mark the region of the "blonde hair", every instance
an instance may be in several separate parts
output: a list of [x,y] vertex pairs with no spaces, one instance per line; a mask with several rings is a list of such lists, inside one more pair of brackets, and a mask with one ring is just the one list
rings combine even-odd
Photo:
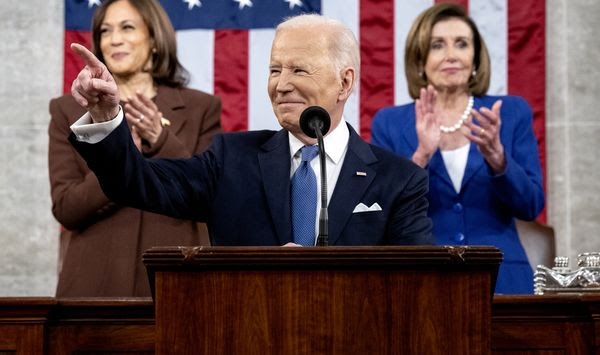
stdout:
[[472,95],[479,96],[484,95],[487,91],[489,87],[491,74],[491,65],[488,50],[475,24],[471,18],[467,16],[462,6],[448,3],[440,3],[429,8],[420,14],[413,23],[406,39],[405,54],[405,72],[410,96],[414,99],[418,98],[420,89],[427,86],[428,82],[424,74],[424,68],[430,48],[432,28],[439,22],[450,19],[458,19],[463,21],[470,27],[473,34],[474,54],[474,60],[473,65],[476,72],[476,76],[470,76],[469,83],[469,90]]

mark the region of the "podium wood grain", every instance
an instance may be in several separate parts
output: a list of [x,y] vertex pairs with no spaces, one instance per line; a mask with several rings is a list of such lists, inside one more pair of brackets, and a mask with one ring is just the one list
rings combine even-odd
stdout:
[[153,248],[143,256],[154,284],[156,311],[156,350],[158,354],[396,354],[404,353],[453,354],[485,354],[491,352],[491,305],[494,280],[501,255],[497,249],[485,247],[454,248],[444,247],[245,248]]

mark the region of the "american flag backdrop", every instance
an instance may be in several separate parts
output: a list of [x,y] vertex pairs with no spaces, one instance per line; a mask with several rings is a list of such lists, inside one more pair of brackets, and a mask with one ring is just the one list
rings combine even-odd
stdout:
[[[191,74],[191,87],[220,96],[223,104],[222,125],[225,131],[236,131],[260,129],[279,129],[267,95],[268,62],[275,25],[284,17],[306,12],[319,13],[340,20],[353,30],[360,42],[361,56],[361,78],[345,109],[344,118],[356,128],[365,139],[369,140],[371,119],[376,110],[384,106],[411,102],[404,76],[404,44],[407,33],[413,21],[420,12],[439,1],[431,0],[161,0],[177,32],[178,54],[181,62]],[[504,94],[519,95],[526,98],[534,111],[534,130],[537,136],[542,167],[545,172],[545,0],[456,0],[465,7],[478,26],[491,54],[492,66],[492,78],[489,94]],[[65,0],[64,90],[69,92],[71,83],[83,65],[81,61],[69,50],[70,43],[75,42],[90,46],[90,33],[91,15],[101,0]],[[545,222],[545,211],[539,219]]]

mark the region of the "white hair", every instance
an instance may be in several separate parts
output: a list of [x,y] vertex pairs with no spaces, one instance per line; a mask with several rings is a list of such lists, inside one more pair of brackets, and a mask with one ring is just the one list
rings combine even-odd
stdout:
[[340,76],[341,72],[344,68],[351,67],[355,69],[355,78],[354,83],[356,83],[359,76],[360,66],[360,55],[358,42],[353,32],[345,25],[340,21],[316,14],[303,14],[284,19],[276,28],[276,34],[281,30],[293,28],[320,27],[324,27],[330,30],[323,33],[327,36],[329,45],[328,52],[338,76]]

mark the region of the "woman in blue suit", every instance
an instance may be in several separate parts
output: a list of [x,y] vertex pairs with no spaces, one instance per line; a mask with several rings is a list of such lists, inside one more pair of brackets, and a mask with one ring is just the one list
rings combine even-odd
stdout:
[[438,4],[426,10],[417,18],[408,35],[405,54],[405,69],[410,93],[416,102],[407,105],[383,108],[374,116],[371,142],[405,156],[429,171],[430,189],[428,197],[430,202],[429,214],[433,221],[436,242],[441,245],[494,245],[503,251],[504,259],[500,267],[496,288],[497,293],[531,293],[533,288],[532,270],[515,228],[515,218],[533,221],[543,208],[544,202],[541,171],[536,142],[532,129],[532,112],[525,100],[514,96],[493,97],[485,95],[490,81],[490,61],[486,47],[475,25],[460,6],[452,4]]

